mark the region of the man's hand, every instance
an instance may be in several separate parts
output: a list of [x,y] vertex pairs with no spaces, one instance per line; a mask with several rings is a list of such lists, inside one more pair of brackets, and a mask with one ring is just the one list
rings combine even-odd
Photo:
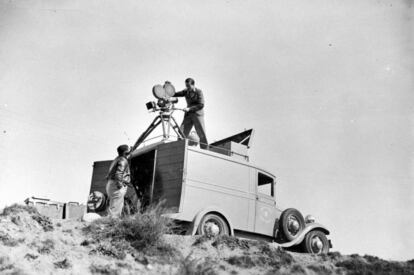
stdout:
[[123,184],[123,183],[119,181],[117,181],[116,184],[117,188],[120,189],[125,186]]

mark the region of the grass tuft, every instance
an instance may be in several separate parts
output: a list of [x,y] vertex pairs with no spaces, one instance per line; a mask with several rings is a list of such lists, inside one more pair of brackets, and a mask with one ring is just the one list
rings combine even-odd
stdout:
[[32,242],[31,246],[37,248],[38,253],[43,254],[50,254],[55,247],[55,243],[54,240],[50,239],[47,239],[42,241],[39,243]]
[[254,242],[230,236],[224,235],[220,235],[216,237],[214,241],[211,245],[216,248],[218,248],[221,246],[225,246],[233,250],[237,248],[244,250],[248,250],[253,242]]
[[267,244],[263,242],[257,242],[259,252],[255,254],[247,254],[240,256],[233,256],[226,259],[229,264],[237,266],[244,268],[250,268],[258,266],[261,267],[270,267],[275,270],[279,270],[280,268],[290,266],[294,261],[291,255],[280,248],[272,248]]
[[414,274],[414,266],[409,264],[409,262],[400,262],[386,261],[375,256],[366,255],[362,257],[357,257],[351,254],[350,257],[344,260],[340,261],[335,264],[338,267],[345,269],[347,274]]
[[210,258],[203,259],[193,258],[191,252],[187,257],[182,260],[180,269],[179,270],[177,274],[184,275],[215,275],[219,273],[215,270],[215,266],[218,264]]
[[73,266],[72,265],[70,261],[66,258],[64,260],[60,261],[54,263],[55,268],[60,269],[68,269]]
[[49,231],[53,231],[54,229],[53,224],[50,219],[49,217],[42,215],[38,213],[32,214],[32,219],[36,221],[43,229],[45,232]]
[[15,247],[16,246],[20,243],[24,242],[24,239],[16,239],[12,237],[7,233],[5,232],[1,232],[0,230],[0,241],[3,245],[11,247]]
[[0,215],[3,216],[13,215],[17,214],[21,212],[26,212],[30,214],[39,214],[39,213],[35,207],[19,204],[12,204],[12,205],[5,207]]
[[108,218],[100,219],[92,223],[88,226],[84,228],[84,233],[88,235],[92,235],[94,239],[103,240],[105,239],[110,241],[112,245],[120,244],[125,250],[125,242],[126,242],[137,251],[150,256],[155,256],[174,257],[177,252],[175,248],[165,242],[163,238],[164,234],[170,233],[174,225],[172,220],[163,216],[165,209],[159,204],[156,206],[150,207],[142,213],[139,213],[119,219]]
[[116,275],[120,274],[120,273],[119,269],[115,268],[108,264],[104,265],[96,264],[91,264],[89,269],[92,274]]

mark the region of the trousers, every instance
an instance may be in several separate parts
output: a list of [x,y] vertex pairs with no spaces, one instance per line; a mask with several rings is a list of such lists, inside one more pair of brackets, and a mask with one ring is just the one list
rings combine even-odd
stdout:
[[206,136],[205,130],[204,115],[199,115],[195,113],[186,113],[184,117],[184,119],[181,126],[181,130],[182,130],[185,137],[187,138],[193,127],[193,125],[200,139],[200,148],[204,149],[208,149],[208,142]]
[[109,202],[108,215],[112,217],[117,218],[121,217],[122,209],[123,211],[124,202],[124,198],[127,191],[127,186],[123,184],[121,184],[122,188],[119,188],[119,184],[117,181],[113,180],[109,180],[107,183],[106,187],[106,191],[108,195],[110,201]]

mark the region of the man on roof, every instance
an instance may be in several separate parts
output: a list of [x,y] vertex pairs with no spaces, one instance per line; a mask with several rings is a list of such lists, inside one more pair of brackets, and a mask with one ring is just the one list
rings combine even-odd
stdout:
[[191,78],[186,78],[185,83],[186,89],[175,93],[174,97],[185,97],[187,104],[187,108],[184,109],[185,113],[181,128],[185,137],[188,138],[192,128],[194,127],[199,137],[200,141],[200,147],[203,149],[208,149],[208,143],[206,135],[204,119],[204,109],[205,103],[203,93],[201,90],[195,87],[195,81]]

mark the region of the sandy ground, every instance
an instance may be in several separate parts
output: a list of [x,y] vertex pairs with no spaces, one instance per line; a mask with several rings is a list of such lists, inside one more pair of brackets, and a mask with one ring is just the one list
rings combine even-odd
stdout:
[[162,251],[157,255],[147,256],[145,251],[127,252],[121,255],[118,250],[114,249],[110,241],[94,239],[94,236],[88,235],[82,230],[89,224],[79,221],[51,221],[40,215],[23,210],[0,216],[0,274],[414,274],[414,261],[404,262],[389,262],[370,256],[360,256],[356,255],[344,256],[334,252],[324,256],[317,256],[298,253],[286,252],[270,244],[240,240],[234,238],[221,240],[175,235],[164,235],[165,241],[175,249],[174,255],[165,257]]

